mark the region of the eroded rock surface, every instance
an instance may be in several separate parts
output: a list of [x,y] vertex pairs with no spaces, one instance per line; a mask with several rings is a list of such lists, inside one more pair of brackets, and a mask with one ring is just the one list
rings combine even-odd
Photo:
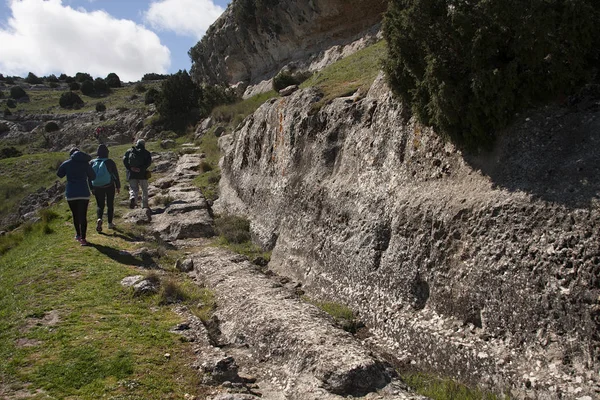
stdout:
[[515,398],[553,398],[600,395],[600,240],[599,182],[600,154],[595,150],[600,139],[600,118],[597,108],[550,108],[524,117],[500,140],[493,155],[469,156],[410,119],[380,78],[363,99],[340,98],[315,113],[311,106],[320,96],[309,88],[265,104],[232,135],[219,139],[225,153],[222,163],[221,195],[214,210],[248,215],[256,238],[273,251],[270,269],[301,282],[311,295],[341,301],[360,313],[367,326],[402,360],[421,368],[500,390],[511,390]]

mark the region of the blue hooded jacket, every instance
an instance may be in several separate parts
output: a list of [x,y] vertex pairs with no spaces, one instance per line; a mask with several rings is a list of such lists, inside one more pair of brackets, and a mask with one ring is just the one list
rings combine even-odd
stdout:
[[88,184],[88,179],[91,180],[95,179],[95,174],[89,162],[91,160],[91,156],[81,151],[76,151],[69,157],[71,158],[61,164],[57,172],[57,176],[60,178],[67,177],[66,191],[65,195],[67,200],[73,200],[90,199],[90,190]]

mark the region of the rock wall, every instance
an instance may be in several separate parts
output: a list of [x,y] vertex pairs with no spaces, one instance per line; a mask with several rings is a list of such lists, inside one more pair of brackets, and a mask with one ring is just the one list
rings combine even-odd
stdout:
[[343,302],[358,312],[377,340],[408,365],[500,390],[510,390],[515,398],[594,398],[600,394],[600,227],[599,192],[600,156],[596,150],[600,137],[600,117],[596,102],[581,102],[569,108],[549,108],[521,118],[500,140],[493,153],[470,157],[407,117],[402,105],[395,101],[380,76],[364,99],[340,98],[316,112],[310,106],[320,98],[311,88],[267,102],[233,134],[219,139],[223,151],[221,193],[214,210],[248,215],[257,240],[272,251],[271,269],[302,282],[310,296]]
[[[296,65],[304,69],[309,68],[311,64],[321,65],[324,60],[335,61],[335,46],[343,46],[365,37],[365,32],[370,31],[377,32],[372,28],[379,23],[388,3],[383,0],[318,0],[304,1],[278,0],[255,2],[235,0],[210,28],[204,38],[189,51],[192,61],[191,75],[197,80],[212,83],[225,83],[233,85],[242,82],[255,84],[264,79],[269,79],[285,65]],[[253,17],[240,22],[234,9],[244,3],[273,4],[265,9],[259,9]]]

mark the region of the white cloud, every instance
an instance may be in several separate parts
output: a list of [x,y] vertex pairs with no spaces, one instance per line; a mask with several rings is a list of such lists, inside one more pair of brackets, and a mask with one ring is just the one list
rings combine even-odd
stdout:
[[168,31],[172,31],[181,36],[190,36],[200,40],[210,25],[223,13],[224,9],[214,3],[210,0],[161,0],[152,3],[144,16],[145,20],[154,28]]
[[39,76],[47,75],[51,73],[65,73],[72,76],[77,72],[86,72],[95,77],[103,77],[113,71],[124,81],[137,81],[147,72],[165,73],[170,65],[170,50],[160,43],[159,37],[153,32],[129,20],[117,19],[103,11],[87,12],[81,9],[77,10],[62,4],[62,0],[12,0],[8,3],[13,15],[5,25],[0,27],[0,74],[25,76],[29,70]]

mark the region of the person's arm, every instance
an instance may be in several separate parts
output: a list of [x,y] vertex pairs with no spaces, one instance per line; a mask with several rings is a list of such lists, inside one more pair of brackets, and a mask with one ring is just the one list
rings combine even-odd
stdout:
[[127,150],[123,158],[123,163],[126,169],[126,170],[130,170],[130,167],[128,159],[130,157],[128,157],[131,150]]
[[87,171],[86,171],[88,178],[89,183],[90,181],[90,185],[91,185],[91,181],[95,179],[96,178],[96,174],[93,169],[91,165],[91,164],[88,163],[87,166]]
[[146,150],[147,155],[146,156],[146,162],[144,166],[144,169],[147,170],[150,166],[152,162],[152,157],[150,152]]
[[56,174],[59,178],[63,178],[66,174],[66,169],[65,165],[66,161],[59,166],[59,168]]
[[118,170],[116,164],[112,159],[108,159],[110,160],[107,160],[109,173],[110,173],[114,180],[117,193],[119,193],[121,185]]

